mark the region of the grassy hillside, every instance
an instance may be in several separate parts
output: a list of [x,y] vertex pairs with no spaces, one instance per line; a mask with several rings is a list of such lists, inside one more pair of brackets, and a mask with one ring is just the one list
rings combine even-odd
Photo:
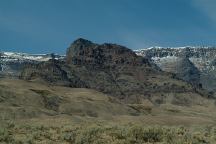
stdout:
[[[130,103],[126,104],[115,98],[97,91],[91,89],[81,88],[71,88],[67,87],[50,85],[42,81],[27,81],[11,79],[1,79],[0,84],[0,112],[1,110],[0,117],[2,119],[12,119],[35,118],[45,116],[70,116],[91,117],[96,118],[109,119],[123,117],[135,117],[135,119],[138,117],[146,117],[143,119],[150,117],[154,117],[155,120],[160,119],[161,122],[168,115],[172,115],[168,117],[171,119],[177,117],[184,117],[189,120],[194,118],[195,120],[199,119],[200,123],[202,120],[210,122],[214,117],[214,113],[215,105],[213,99],[208,99],[194,93],[167,93],[163,98],[163,103],[159,104],[154,104],[151,100],[147,99],[143,99],[138,102],[140,103]],[[159,93],[154,93],[155,98],[161,97],[161,93],[157,92]]]
[[[116,144],[135,143],[156,143],[160,144],[165,143],[175,144],[188,143],[192,143],[196,144],[203,143],[215,143],[215,129],[214,125],[216,124],[215,103],[213,99],[208,99],[194,93],[168,93],[164,96],[163,103],[157,104],[148,99],[143,99],[138,103],[124,103],[113,97],[94,90],[83,88],[71,88],[67,87],[50,85],[41,80],[31,81],[26,81],[6,78],[0,80],[0,143],[13,143],[17,144],[26,143],[32,143],[45,144],[50,143],[54,144],[65,143],[86,144],[95,143],[112,143]],[[154,93],[156,99],[161,96],[161,93]],[[156,84],[161,84],[158,80]]]
[[1,103],[0,108],[0,115],[2,119],[32,118],[37,117],[44,116],[66,115],[71,116],[75,115],[79,116],[102,117],[109,117],[112,115],[129,115],[137,112],[129,107],[121,103],[117,100],[104,94],[93,90],[81,88],[71,88],[55,86],[48,85],[44,83],[38,82],[28,82],[20,80],[2,79],[0,82],[0,93],[1,91],[0,100]]

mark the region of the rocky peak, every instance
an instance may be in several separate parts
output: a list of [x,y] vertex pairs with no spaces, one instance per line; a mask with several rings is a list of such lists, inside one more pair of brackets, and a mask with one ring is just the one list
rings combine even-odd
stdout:
[[85,46],[93,44],[91,41],[81,38],[79,38],[73,42],[73,45],[85,45]]
[[87,51],[83,49],[95,47],[97,45],[93,43],[92,42],[85,39],[80,38],[76,40],[75,40],[67,50],[66,57],[68,63],[71,63],[73,57],[80,55],[83,55],[81,54],[85,51]]
[[90,41],[82,39],[77,39],[79,40],[74,41],[68,49],[67,52],[66,56],[67,62],[68,64],[83,65],[88,66],[88,65],[101,67],[119,64],[142,64],[143,62],[147,62],[147,60],[144,60],[145,58],[140,57],[136,55],[133,51],[123,46],[112,44],[105,43],[101,45],[93,43]]

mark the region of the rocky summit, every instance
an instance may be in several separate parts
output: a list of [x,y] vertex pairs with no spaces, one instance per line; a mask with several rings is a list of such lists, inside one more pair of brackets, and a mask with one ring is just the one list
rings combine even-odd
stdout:
[[67,61],[68,64],[92,66],[98,66],[101,68],[113,66],[118,65],[139,65],[146,64],[149,62],[144,58],[138,57],[133,51],[125,47],[119,45],[113,44],[106,44],[99,45],[91,42],[87,40],[81,38],[77,40],[68,48],[66,57]]
[[147,58],[137,55],[134,51],[122,46],[114,44],[96,44],[90,41],[83,39],[76,39],[67,50],[66,58],[62,60],[52,60],[35,64],[26,65],[21,74],[20,78],[27,80],[36,80],[41,79],[51,84],[65,85],[67,86],[79,88],[90,88],[118,98],[127,103],[141,103],[146,100],[150,101],[154,104],[161,104],[171,99],[172,103],[183,105],[189,105],[193,102],[187,99],[184,101],[181,100],[188,95],[197,95],[197,97],[204,96],[209,96],[204,90],[198,90],[190,84],[184,81],[177,79],[173,74],[161,71],[158,67]]

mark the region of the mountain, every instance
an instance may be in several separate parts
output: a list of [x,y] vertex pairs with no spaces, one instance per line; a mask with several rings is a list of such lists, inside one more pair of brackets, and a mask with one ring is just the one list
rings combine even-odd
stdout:
[[63,59],[64,57],[64,56],[53,54],[29,54],[25,53],[7,52],[0,52],[0,76],[6,76],[4,75],[16,77],[19,76],[20,72],[25,64],[30,63],[28,64],[34,63],[38,63],[44,61],[48,61],[48,60],[53,58],[56,59]]
[[67,49],[66,60],[51,60],[35,64],[27,64],[22,71],[20,78],[26,80],[42,80],[54,85],[60,85],[69,86],[75,88],[88,88],[96,90],[112,96],[121,100],[126,103],[132,103],[141,104],[146,100],[150,101],[152,104],[156,105],[168,102],[179,105],[190,105],[197,102],[189,100],[192,95],[199,97],[209,97],[208,93],[202,90],[198,90],[190,84],[184,81],[178,79],[171,73],[163,72],[148,59],[137,55],[132,50],[122,46],[114,44],[97,44],[84,39],[78,39],[71,44],[71,46]]
[[[216,68],[215,70],[216,62],[216,51],[214,47],[188,47],[170,48],[154,47],[145,49],[139,50],[134,51],[137,55],[145,57],[149,64],[156,69],[159,68],[164,71],[169,72],[176,74],[176,78],[182,79],[192,84],[197,87],[202,87],[210,91],[215,91],[216,81]],[[83,63],[89,64],[93,67],[92,62],[96,67],[99,63],[103,63],[104,59],[94,59],[94,63],[92,57],[96,55],[102,58],[104,57],[100,54],[100,49],[92,51],[92,53],[88,53],[88,59],[84,62],[82,57],[86,57],[86,55],[79,54],[79,58],[75,58],[81,50],[83,54],[84,53],[88,52],[87,50],[83,51],[81,47],[85,48],[85,46],[89,48],[99,46],[98,44],[95,44],[87,40],[79,39],[71,46],[74,47],[72,53],[70,48],[67,52],[68,54],[69,52],[71,57],[67,57],[62,55],[50,54],[28,54],[24,53],[4,52],[0,52],[0,76],[5,76],[5,75],[9,76],[18,77],[24,65],[38,64],[37,63],[49,61],[51,59],[62,60],[66,59],[68,63],[73,56],[73,62],[74,64],[82,62]],[[123,62],[123,59],[116,59],[116,62],[121,63]],[[131,56],[125,55],[125,60],[129,60],[127,59]],[[104,47],[106,47],[110,44],[103,44]],[[107,61],[110,57],[106,56]],[[114,45],[117,47],[119,45]],[[77,47],[82,46],[79,48]],[[109,52],[109,50],[106,51]]]
[[168,48],[156,47],[152,47],[150,48],[139,50],[135,50],[136,54],[150,59],[159,67],[164,71],[174,73],[179,77],[182,79],[187,81],[193,84],[201,86],[206,89],[210,91],[216,91],[216,71],[215,67],[216,55],[216,48],[214,47],[190,47]]

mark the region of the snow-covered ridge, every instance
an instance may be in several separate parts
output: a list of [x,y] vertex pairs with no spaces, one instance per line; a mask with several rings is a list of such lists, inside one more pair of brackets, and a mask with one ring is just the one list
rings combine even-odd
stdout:
[[51,59],[56,59],[61,60],[59,59],[64,59],[65,57],[64,55],[50,54],[29,54],[25,53],[11,52],[0,52],[0,76],[7,76],[18,77],[23,68],[27,63],[30,64],[32,63],[33,64],[50,60]]
[[155,46],[151,46],[153,47],[149,47],[135,50],[136,51],[148,50],[155,49],[173,49],[178,50],[179,48],[179,50],[187,48],[194,49],[204,49],[202,48],[207,49],[212,48],[216,48],[216,46],[189,46],[175,47],[165,47]]
[[203,57],[215,58],[216,52],[216,47],[210,46],[212,47],[198,46],[186,46],[184,47],[153,47],[137,50],[135,50],[135,52],[137,55],[144,56],[152,58],[153,57],[158,57],[175,56],[180,57],[185,56],[190,57],[194,57],[198,58]]
[[138,55],[152,59],[155,63],[161,67],[162,69],[168,65],[170,65],[167,63],[175,62],[178,58],[187,57],[199,70],[204,71],[210,71],[215,70],[215,66],[216,66],[214,62],[216,61],[216,47],[212,47],[196,46],[198,47],[192,46],[187,46],[185,47],[152,47],[145,49],[135,50],[135,53]]
[[19,62],[26,61],[48,61],[48,60],[53,58],[58,59],[62,59],[66,56],[62,55],[52,54],[29,54],[25,53],[11,52],[0,52],[0,61],[8,62],[15,61],[21,61]]

